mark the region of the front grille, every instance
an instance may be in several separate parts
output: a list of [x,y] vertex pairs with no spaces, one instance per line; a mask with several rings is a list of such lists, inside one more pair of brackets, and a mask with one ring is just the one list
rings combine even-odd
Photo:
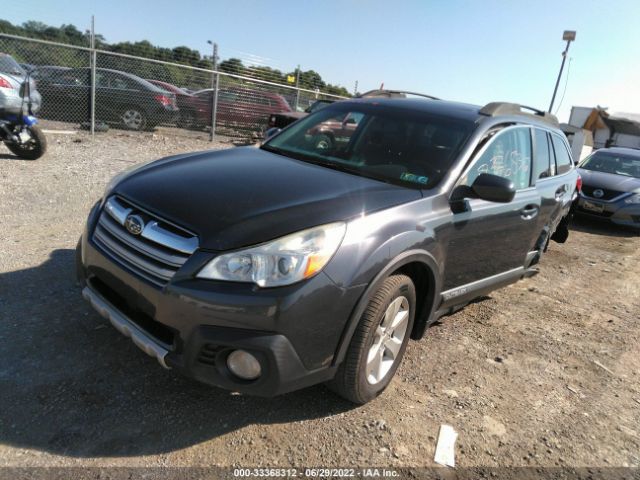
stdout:
[[[621,195],[626,192],[623,192],[596,187],[585,185],[583,185],[581,190],[584,195],[602,200],[610,200],[615,198]],[[603,195],[599,197],[594,196],[594,190],[602,190]]]
[[[198,247],[198,238],[193,234],[172,225],[118,197],[111,197],[106,202],[93,234],[93,241],[96,246],[115,261],[149,282],[160,287],[165,285]],[[125,226],[131,216],[137,217],[138,225],[142,227],[139,234],[133,235]]]
[[200,363],[213,366],[216,365],[219,354],[226,349],[225,347],[209,344],[205,344],[201,349],[198,355],[197,359]]

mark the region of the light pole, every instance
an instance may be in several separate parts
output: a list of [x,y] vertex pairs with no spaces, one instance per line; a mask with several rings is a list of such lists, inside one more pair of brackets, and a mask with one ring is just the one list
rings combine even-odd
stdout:
[[563,32],[563,40],[567,41],[566,47],[562,54],[562,61],[560,69],[558,76],[549,108],[549,113],[552,113],[553,106],[564,67],[566,60],[567,55],[571,41],[574,41],[576,36],[576,31],[567,31],[569,30]]
[[210,141],[213,141],[215,138],[215,128],[217,104],[218,90],[217,55],[218,48],[217,43],[214,43],[211,39],[206,42],[212,46],[212,72],[211,83],[212,93],[211,116],[211,124]]

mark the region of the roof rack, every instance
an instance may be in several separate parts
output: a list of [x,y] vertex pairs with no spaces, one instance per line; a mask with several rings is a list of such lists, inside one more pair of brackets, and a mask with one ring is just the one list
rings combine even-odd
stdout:
[[[532,107],[506,102],[491,102],[480,109],[479,113],[486,116],[511,115],[520,115],[533,116],[539,119],[555,126],[559,125],[557,117],[550,113]],[[533,113],[526,112],[528,111],[533,112]]]
[[373,97],[396,98],[406,98],[407,95],[417,96],[427,98],[433,100],[440,100],[439,98],[429,95],[415,92],[399,90],[376,89],[357,95],[356,98],[369,98]]

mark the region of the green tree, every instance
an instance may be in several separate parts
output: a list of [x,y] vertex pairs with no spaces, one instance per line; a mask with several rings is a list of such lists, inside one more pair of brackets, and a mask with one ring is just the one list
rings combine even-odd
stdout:
[[[112,55],[98,55],[98,66],[102,68],[110,68],[129,72],[145,78],[152,78],[182,86],[190,86],[194,88],[207,88],[211,81],[210,74],[183,68]],[[212,69],[212,57],[202,57],[199,51],[182,45],[172,48],[159,47],[146,40],[131,42],[127,41],[109,44],[102,34],[95,34],[96,47],[102,50],[153,59],[205,69]],[[89,62],[86,51],[74,50],[65,47],[47,46],[16,40],[0,38],[0,51],[11,54],[20,62],[38,65],[53,65],[73,67],[87,67]],[[72,24],[64,24],[59,27],[50,26],[42,22],[31,20],[15,26],[9,21],[0,19],[0,33],[4,33],[86,47],[90,44],[89,32],[80,30]],[[240,58],[229,58],[219,64],[219,71],[272,82],[286,84],[287,75],[296,76],[296,71],[285,74],[281,71],[267,66],[245,66]],[[349,92],[343,87],[325,83],[320,74],[312,70],[300,72],[300,87],[312,90],[319,89],[327,93],[349,96]],[[226,78],[224,83],[241,83],[239,79]]]
[[231,58],[221,62],[219,65],[219,70],[228,73],[238,75],[243,75],[245,68],[241,60],[237,58]]

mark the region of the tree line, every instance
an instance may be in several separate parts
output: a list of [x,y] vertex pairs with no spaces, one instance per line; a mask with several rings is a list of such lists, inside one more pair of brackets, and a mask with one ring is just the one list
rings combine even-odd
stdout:
[[[112,55],[98,55],[97,66],[101,68],[110,68],[129,72],[145,78],[151,78],[194,89],[207,88],[210,84],[210,77],[207,73]],[[292,85],[291,80],[299,74],[298,85],[303,88],[344,96],[351,96],[346,88],[325,82],[319,73],[313,70],[283,72],[277,69],[266,66],[245,65],[240,58],[229,58],[219,63],[218,70],[224,72],[282,84]],[[156,46],[148,41],[108,43],[103,35],[95,34],[95,47],[101,50],[170,62],[203,69],[212,69],[213,64],[211,56],[201,55],[200,51],[184,46],[169,48]],[[5,38],[0,40],[0,52],[11,54],[18,62],[39,65],[52,65],[74,67],[85,67],[89,65],[89,52],[53,46],[44,46]],[[54,27],[38,21],[28,21],[16,26],[9,21],[0,19],[0,33],[4,33],[57,42],[77,46],[88,47],[90,43],[90,35],[88,31],[83,32],[71,24],[64,24],[59,27]],[[227,78],[222,81],[236,83],[238,82]]]

